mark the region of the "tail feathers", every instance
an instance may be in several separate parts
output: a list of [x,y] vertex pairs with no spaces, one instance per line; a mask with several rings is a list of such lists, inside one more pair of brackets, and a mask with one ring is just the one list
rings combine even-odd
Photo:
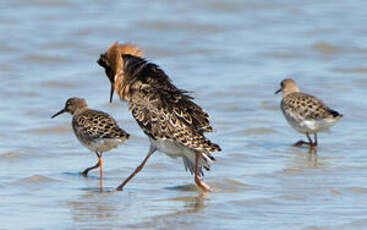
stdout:
[[212,143],[211,142],[211,147],[210,152],[220,152],[221,150],[220,146],[218,144]]
[[208,158],[207,159],[211,164],[214,160],[215,161],[217,160],[213,157],[215,156],[213,156],[209,153],[207,153],[203,154],[205,153],[202,154],[204,158]]
[[[199,174],[200,176],[204,176],[203,168],[207,170],[208,171],[210,171],[210,167],[209,163],[213,162],[215,159],[214,157],[206,155],[207,154],[202,153],[200,158],[199,161]],[[185,170],[188,171],[192,174],[196,173],[195,172],[195,157],[196,157],[193,153],[191,157],[187,156],[188,155],[183,156],[183,162],[185,166]]]
[[327,111],[335,118],[342,118],[343,116],[343,114],[341,114],[338,112],[334,110],[330,109]]
[[119,135],[121,139],[129,140],[128,139],[130,138],[130,134],[129,134],[123,130],[120,130],[120,135]]
[[197,147],[202,151],[204,150],[204,151],[209,153],[212,152],[220,152],[221,150],[220,146],[219,145],[212,142],[208,139],[206,137],[202,136],[202,137],[196,139],[196,141],[198,145]]

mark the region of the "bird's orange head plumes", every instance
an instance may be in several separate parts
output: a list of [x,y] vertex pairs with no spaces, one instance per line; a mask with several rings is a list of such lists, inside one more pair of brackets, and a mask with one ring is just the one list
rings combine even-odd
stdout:
[[136,46],[127,43],[121,45],[117,42],[114,42],[108,49],[105,54],[101,54],[99,60],[96,62],[105,69],[105,72],[111,84],[110,98],[110,102],[112,102],[113,95],[115,87],[115,81],[124,82],[123,67],[123,59],[122,55],[127,54],[134,56],[143,57],[143,52]]

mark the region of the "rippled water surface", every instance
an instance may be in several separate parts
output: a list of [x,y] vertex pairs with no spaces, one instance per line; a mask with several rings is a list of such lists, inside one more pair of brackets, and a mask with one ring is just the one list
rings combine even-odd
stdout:
[[[366,140],[367,36],[367,1],[315,1],[260,1],[256,0],[236,1],[139,1],[15,0],[2,2],[0,9],[0,139],[0,229],[305,229],[309,230],[332,229],[367,229],[367,144]],[[214,190],[208,194],[203,194],[196,188],[192,176],[185,171],[181,161],[172,159],[160,153],[154,154],[143,171],[121,193],[112,191],[141,162],[149,148],[149,142],[130,115],[126,104],[115,99],[112,104],[108,104],[109,84],[104,72],[95,62],[101,53],[116,40],[136,43],[145,51],[146,57],[162,67],[178,87],[193,91],[197,102],[211,114],[211,120],[216,132],[207,136],[222,147],[223,151],[216,154],[217,161],[204,179]],[[95,156],[78,143],[71,130],[71,116],[66,114],[51,120],[50,116],[62,108],[66,99],[73,96],[85,97],[91,108],[106,111],[115,117],[120,125],[132,135],[131,139],[123,146],[104,155],[104,192],[99,191],[99,171],[92,172],[88,178],[80,177],[79,172],[98,161]],[[304,92],[317,95],[333,108],[346,115],[329,133],[320,134],[318,154],[309,154],[307,148],[291,148],[291,144],[303,137],[288,126],[279,109],[280,96],[273,94],[284,77],[293,77]]]

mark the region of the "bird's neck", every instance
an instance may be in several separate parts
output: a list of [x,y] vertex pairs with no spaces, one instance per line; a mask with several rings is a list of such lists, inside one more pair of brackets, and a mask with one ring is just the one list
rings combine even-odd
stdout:
[[299,88],[295,87],[294,87],[287,89],[283,90],[283,97],[284,97],[290,94],[294,93],[298,93],[300,92]]
[[131,84],[126,82],[126,79],[124,74],[120,74],[115,80],[115,84],[114,85],[116,94],[120,97],[121,100],[129,101],[131,97]]
[[88,107],[80,107],[82,108],[78,108],[71,114],[74,116],[78,115],[82,113],[87,110],[88,110]]

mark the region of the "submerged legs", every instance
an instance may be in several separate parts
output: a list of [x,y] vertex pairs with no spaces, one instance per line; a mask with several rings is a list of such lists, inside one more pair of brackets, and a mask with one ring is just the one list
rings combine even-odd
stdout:
[[318,144],[317,139],[317,133],[314,134],[314,138],[315,140],[314,142],[308,133],[306,133],[306,136],[309,142],[306,142],[302,140],[299,141],[292,145],[298,147],[299,147],[303,145],[309,145],[310,149],[311,148],[317,147]]
[[[125,181],[115,189],[118,191],[122,191],[125,185],[137,174],[142,170],[145,164],[150,157],[156,150],[152,145],[147,155],[144,159],[143,161]],[[199,160],[201,156],[201,153],[199,152],[195,152],[196,156],[195,161],[195,182],[200,188],[206,192],[209,191],[210,187],[205,183],[202,181],[199,172]]]
[[316,146],[318,145],[317,136],[317,132],[316,134],[315,132],[314,137],[315,142],[313,143],[315,147]]
[[96,154],[98,158],[98,162],[93,166],[86,169],[82,172],[82,175],[86,177],[89,171],[94,169],[100,167],[100,191],[103,191],[103,164],[102,153],[100,153],[96,152]]
[[102,153],[100,156],[97,152],[96,154],[99,160],[95,165],[86,169],[81,173],[83,176],[87,176],[87,175],[89,171],[99,167],[101,167],[101,176],[102,178],[103,171],[102,166],[103,162],[102,157]]

